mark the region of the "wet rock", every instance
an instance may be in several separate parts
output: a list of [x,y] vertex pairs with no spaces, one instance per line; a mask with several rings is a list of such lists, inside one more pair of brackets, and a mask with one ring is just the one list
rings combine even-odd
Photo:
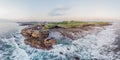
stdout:
[[59,54],[63,55],[63,52],[59,52]]
[[80,60],[80,58],[79,57],[75,57],[74,56],[75,60]]
[[57,41],[53,38],[49,38],[48,40],[48,38],[44,40],[34,39],[25,39],[24,42],[26,45],[31,45],[29,46],[41,49],[45,49],[49,50],[51,47],[52,49],[52,47],[56,42]]
[[68,47],[67,50],[70,50]]
[[52,48],[52,44],[53,46],[56,42],[57,41],[53,38],[48,38],[49,32],[46,30],[41,29],[44,28],[38,25],[37,26],[26,28],[24,28],[21,32],[21,33],[26,39],[25,38],[24,43],[27,45],[31,45],[29,46],[41,49],[48,49]]
[[55,45],[56,41],[54,38],[48,38],[44,40],[44,44],[46,48],[52,47],[52,45]]

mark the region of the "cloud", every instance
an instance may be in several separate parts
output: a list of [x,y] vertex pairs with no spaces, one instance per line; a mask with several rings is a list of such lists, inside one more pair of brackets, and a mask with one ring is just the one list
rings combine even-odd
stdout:
[[70,8],[66,7],[59,7],[54,9],[48,14],[51,16],[60,16],[65,15],[68,10],[70,10]]

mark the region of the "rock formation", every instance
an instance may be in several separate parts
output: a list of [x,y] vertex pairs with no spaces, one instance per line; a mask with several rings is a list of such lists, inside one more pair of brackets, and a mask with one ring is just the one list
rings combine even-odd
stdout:
[[25,41],[25,44],[29,45],[36,48],[44,49],[48,49],[52,48],[52,44],[53,46],[56,42],[56,40],[55,39],[51,37],[52,38],[48,38],[49,33],[48,30],[44,30],[41,28],[44,28],[40,25],[35,26],[26,28],[24,28],[21,32],[21,33],[25,38],[24,43]]
[[53,45],[56,44],[57,40],[56,42],[56,38],[58,40],[56,37],[56,34],[53,33],[58,32],[64,37],[60,38],[63,40],[62,38],[67,38],[65,37],[72,39],[70,40],[75,40],[79,38],[83,37],[88,34],[92,33],[92,31],[94,31],[98,32],[104,29],[105,28],[100,28],[102,27],[98,28],[98,26],[96,29],[95,25],[90,24],[86,24],[85,26],[84,24],[82,28],[67,28],[59,26],[53,26],[53,27],[46,29],[48,30],[44,29],[45,27],[45,25],[33,25],[23,29],[21,32],[21,33],[25,38],[24,42],[26,42],[24,43],[33,47],[41,49],[45,49],[50,50],[48,49],[52,48]]

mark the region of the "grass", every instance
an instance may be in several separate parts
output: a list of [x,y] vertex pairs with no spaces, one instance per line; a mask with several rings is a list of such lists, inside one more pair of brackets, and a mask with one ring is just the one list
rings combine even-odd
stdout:
[[107,22],[88,22],[76,21],[63,21],[61,22],[50,22],[45,25],[46,30],[47,29],[51,28],[55,26],[58,26],[66,28],[79,28],[84,26],[85,25],[92,24],[90,25],[98,26],[102,26],[110,24]]
[[[108,22],[90,22],[76,21],[64,21],[60,22],[49,22],[45,23],[43,28],[44,30],[48,30],[50,28],[57,26],[65,28],[80,28],[85,26],[85,25],[98,26],[105,26],[111,24]],[[36,23],[33,25],[39,25],[41,23]]]

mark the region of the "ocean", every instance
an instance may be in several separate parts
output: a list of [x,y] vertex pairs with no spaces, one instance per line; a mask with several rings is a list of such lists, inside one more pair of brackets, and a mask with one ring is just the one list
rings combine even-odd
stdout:
[[[0,22],[0,60],[120,60],[120,51],[114,51],[115,48],[120,47],[115,43],[120,40],[115,38],[120,37],[118,33],[120,32],[120,23],[111,23],[113,24],[109,26],[105,26],[105,30],[103,30],[99,32],[98,33],[94,32],[91,34],[89,34],[82,38],[78,38],[78,39],[72,41],[71,44],[57,44],[53,46],[53,49],[49,50],[47,50],[37,49],[24,44],[24,39],[25,39],[20,33],[22,28],[23,30],[24,26],[19,26],[17,23],[13,22]],[[56,36],[59,34],[55,33],[52,35]],[[62,54],[59,53],[62,52]],[[68,49],[69,47],[69,51]]]

